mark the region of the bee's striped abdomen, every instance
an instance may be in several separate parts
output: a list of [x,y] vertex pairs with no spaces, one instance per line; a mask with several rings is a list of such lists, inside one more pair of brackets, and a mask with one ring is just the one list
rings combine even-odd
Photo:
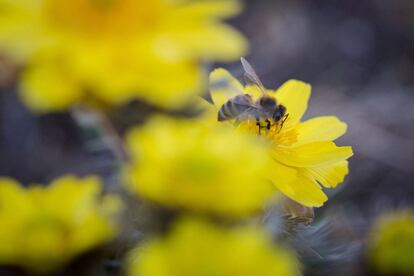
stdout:
[[251,107],[252,103],[251,96],[247,94],[243,94],[245,95],[239,95],[229,100],[225,103],[223,104],[218,113],[218,121],[223,121],[233,119],[237,117]]
[[242,112],[239,112],[239,107],[232,102],[231,101],[227,101],[220,109],[218,113],[218,120],[221,121],[229,120],[235,118],[236,116]]

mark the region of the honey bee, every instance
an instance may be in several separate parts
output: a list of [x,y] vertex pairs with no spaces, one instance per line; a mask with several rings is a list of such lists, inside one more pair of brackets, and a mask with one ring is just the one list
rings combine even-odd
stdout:
[[[259,129],[259,135],[262,128],[270,129],[272,125],[277,124],[283,125],[288,116],[287,111],[285,106],[278,104],[275,98],[269,95],[252,66],[243,58],[240,59],[244,70],[244,75],[247,84],[257,86],[262,93],[262,94],[255,102],[250,94],[239,94],[230,99],[221,106],[218,113],[218,121],[225,121],[234,119],[238,122],[252,118],[254,118]],[[265,122],[264,126],[260,123],[264,121]]]

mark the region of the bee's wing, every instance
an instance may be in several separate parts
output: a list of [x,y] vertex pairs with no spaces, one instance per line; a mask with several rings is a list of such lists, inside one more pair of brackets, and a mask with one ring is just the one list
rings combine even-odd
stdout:
[[258,86],[263,93],[266,93],[266,90],[263,85],[257,74],[253,68],[250,64],[245,58],[241,57],[241,61],[243,68],[245,72],[244,75],[246,83],[252,85]]
[[253,119],[260,118],[261,112],[262,111],[258,108],[254,106],[251,106],[247,108],[241,113],[237,116],[237,121],[241,122],[242,121],[249,119]]
[[248,98],[245,93],[244,97],[242,96],[238,96],[232,99],[233,104],[235,104],[244,107],[244,110],[237,116],[237,120],[239,121],[246,120],[246,119],[260,117],[260,115],[262,111],[262,109],[255,104],[252,100],[250,96]]
[[231,101],[232,102],[235,104],[241,105],[244,106],[249,106],[254,107],[255,105],[252,99],[251,95],[247,94],[241,94],[243,95],[238,95],[232,98]]

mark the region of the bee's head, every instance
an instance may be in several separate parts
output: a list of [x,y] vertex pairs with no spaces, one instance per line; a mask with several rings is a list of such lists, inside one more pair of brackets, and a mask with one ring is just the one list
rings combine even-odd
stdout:
[[258,101],[260,106],[265,110],[269,111],[273,111],[276,108],[277,104],[276,100],[272,97],[268,96],[262,96]]
[[274,112],[272,116],[273,120],[276,122],[280,121],[285,115],[286,113],[286,107],[282,105],[278,105]]

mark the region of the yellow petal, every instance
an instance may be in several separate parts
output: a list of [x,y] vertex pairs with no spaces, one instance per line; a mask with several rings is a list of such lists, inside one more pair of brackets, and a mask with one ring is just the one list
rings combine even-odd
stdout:
[[298,167],[313,167],[332,164],[346,159],[353,155],[352,147],[348,146],[344,147],[340,147],[336,146],[334,142],[316,142],[314,143],[307,144],[292,148],[276,147],[273,150],[273,157],[278,161],[289,166]]
[[[29,1],[19,0],[14,1],[8,0],[2,0],[0,3],[0,49],[3,54],[11,55],[17,62],[24,62],[37,50],[39,46],[44,45],[45,41],[43,36],[43,31],[38,26],[38,18],[32,14],[34,14],[34,10],[38,9],[39,4],[38,1],[28,0]],[[25,40],[21,40],[24,36]]]
[[179,5],[170,16],[162,35],[161,34],[160,48],[165,50],[164,54],[177,58],[186,59],[184,58],[198,59],[201,57],[207,59],[216,59],[224,61],[233,61],[246,53],[247,49],[247,41],[240,33],[233,28],[227,25],[219,23],[218,19],[229,17],[238,13],[242,10],[240,2],[232,0],[221,0],[219,1],[192,1],[183,5]]
[[219,108],[227,101],[231,98],[239,94],[243,94],[243,87],[238,80],[233,77],[228,71],[222,68],[218,68],[211,72],[209,80],[210,82],[210,89],[211,97],[213,101],[217,108]]
[[318,184],[312,181],[307,177],[301,174],[299,170],[289,167],[283,165],[278,162],[274,162],[275,164],[274,168],[271,173],[270,179],[277,189],[285,195],[295,201],[305,206],[312,207],[320,207],[327,200],[327,196],[323,192]]
[[[13,208],[16,213],[22,210],[22,208],[26,207],[27,203],[25,202],[26,196],[23,189],[18,182],[13,179],[6,177],[0,177],[0,197],[1,207],[2,213],[9,208]],[[18,209],[15,207],[18,206]]]
[[68,74],[62,73],[62,68],[49,63],[48,65],[43,64],[37,65],[27,69],[22,76],[21,91],[22,99],[32,110],[39,112],[56,111],[63,110],[80,100],[83,95],[80,85]]
[[297,143],[295,143],[295,146],[314,142],[325,141],[332,141],[341,136],[346,132],[347,127],[346,123],[340,121],[337,117],[333,116],[326,116],[322,117],[317,117],[306,121],[297,125],[295,129],[298,135],[297,138]]
[[228,62],[234,61],[247,54],[249,50],[249,45],[247,39],[239,32],[235,29],[224,24],[216,24],[216,26],[205,27],[200,33],[198,42],[194,43],[197,38],[195,35],[190,46],[195,48],[194,52],[197,56],[202,56],[202,58]]
[[167,108],[175,108],[184,106],[193,97],[201,93],[203,85],[205,85],[204,72],[200,70],[196,64],[192,63],[175,63],[163,62],[162,60],[154,58],[151,65],[147,64],[144,65],[145,71],[136,72],[141,69],[133,70],[137,67],[103,67],[97,77],[107,76],[99,82],[97,78],[90,82],[97,85],[94,90],[97,92],[95,96],[112,103],[123,103],[135,98],[139,98],[150,103]]
[[193,18],[196,19],[223,18],[227,18],[238,14],[241,10],[242,6],[240,2],[232,0],[218,0],[213,1],[193,1],[185,5],[181,5],[179,9],[173,14],[179,18],[183,18],[185,17],[189,19]]
[[275,93],[275,96],[279,104],[283,104],[287,108],[287,112],[289,115],[284,125],[286,128],[293,125],[300,121],[307,108],[309,98],[311,94],[311,86],[304,82],[296,80],[289,80],[282,85]]
[[197,60],[201,58],[214,60],[227,61],[234,61],[247,52],[248,45],[246,39],[237,31],[233,28],[224,24],[211,22],[207,24],[204,22],[188,22],[181,19],[177,24],[171,23],[157,38],[154,44],[158,53],[165,58],[172,60]]
[[297,180],[295,189],[296,193],[291,195],[286,194],[287,196],[301,204],[308,207],[321,207],[328,199],[327,195],[323,191],[319,185],[308,178],[302,175],[300,175]]
[[325,187],[330,188],[335,188],[338,184],[343,182],[345,177],[348,173],[348,161],[341,161],[331,165],[319,166],[306,169],[310,175],[314,178],[321,184]]

